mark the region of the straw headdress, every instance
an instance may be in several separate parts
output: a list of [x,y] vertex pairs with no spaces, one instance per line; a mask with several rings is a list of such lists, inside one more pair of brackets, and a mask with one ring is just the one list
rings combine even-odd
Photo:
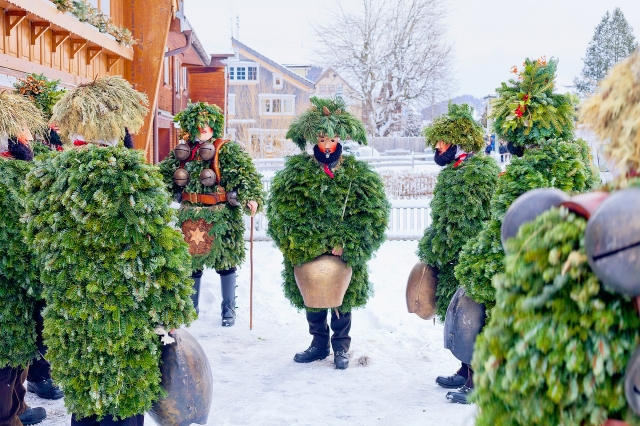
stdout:
[[[0,138],[5,141],[9,137],[17,137],[27,128],[35,137],[44,135],[47,126],[40,110],[35,104],[21,95],[6,91],[0,92]],[[6,149],[6,146],[2,148]]]

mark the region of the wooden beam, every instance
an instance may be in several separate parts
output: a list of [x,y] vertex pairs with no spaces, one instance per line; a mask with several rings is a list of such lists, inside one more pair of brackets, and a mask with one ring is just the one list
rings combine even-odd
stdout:
[[148,162],[153,160],[153,112],[157,103],[162,74],[162,66],[173,12],[173,0],[124,0],[124,16],[123,25],[131,30],[133,35],[140,43],[134,46],[133,61],[125,63],[125,78],[130,81],[136,90],[143,92],[148,96],[150,112],[145,119],[145,123],[139,133],[134,136],[134,148],[145,150]]
[[93,59],[102,51],[102,47],[96,46],[91,46],[86,49],[87,51],[87,65],[90,65]]
[[51,22],[35,22],[34,20],[31,24],[31,45],[35,45],[37,40],[51,27]]
[[52,52],[56,52],[58,47],[71,36],[69,31],[64,31],[52,30]]
[[74,59],[76,54],[85,46],[87,45],[87,40],[81,39],[73,39],[72,37],[71,42],[71,48],[70,59]]
[[[13,10],[9,10],[5,12],[5,20],[6,36],[11,36],[11,30],[21,23],[25,19],[27,15],[27,11]],[[10,18],[15,17],[16,19],[12,21]]]
[[111,55],[107,55],[107,71],[111,71],[112,67],[118,63],[121,59],[123,57],[119,56]]

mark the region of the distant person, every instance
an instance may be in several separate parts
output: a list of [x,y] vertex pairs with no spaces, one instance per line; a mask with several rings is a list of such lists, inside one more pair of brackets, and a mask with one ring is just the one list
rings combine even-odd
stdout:
[[506,145],[504,142],[505,141],[499,141],[499,149],[500,159],[500,163],[504,163],[507,153],[508,153]]
[[492,145],[491,140],[487,137],[485,136],[484,140],[485,140],[486,147],[485,148],[485,155],[490,155],[490,154],[492,150]]

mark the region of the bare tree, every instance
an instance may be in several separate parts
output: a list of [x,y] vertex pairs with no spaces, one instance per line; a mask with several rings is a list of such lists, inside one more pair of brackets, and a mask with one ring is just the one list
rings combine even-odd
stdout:
[[361,13],[347,13],[338,1],[328,24],[315,26],[322,46],[318,53],[327,66],[331,66],[350,82],[356,91],[355,97],[363,103],[363,117],[369,133],[378,136],[386,136],[401,133],[402,111],[410,107],[418,108],[441,100],[447,96],[453,84],[452,71],[452,46],[447,42],[443,19],[447,12],[442,0],[362,0]]

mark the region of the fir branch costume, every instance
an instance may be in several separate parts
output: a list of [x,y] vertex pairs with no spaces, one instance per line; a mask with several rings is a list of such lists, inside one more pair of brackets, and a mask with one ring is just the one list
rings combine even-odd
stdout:
[[[267,209],[269,224],[268,232],[284,256],[283,285],[285,295],[294,307],[301,309],[306,308],[294,277],[294,266],[309,262],[322,255],[331,254],[338,256],[352,269],[352,275],[341,305],[333,307],[331,314],[331,327],[334,332],[331,340],[336,368],[343,369],[348,367],[347,351],[350,345],[351,310],[365,305],[372,292],[366,264],[385,239],[390,207],[385,195],[383,181],[368,165],[350,156],[343,156],[339,138],[350,137],[361,143],[366,142],[364,125],[348,112],[342,99],[322,99],[311,97],[312,107],[296,119],[290,127],[287,137],[302,145],[326,139],[326,144],[314,146],[314,155],[303,153],[287,158],[284,170],[277,172],[272,181]],[[329,329],[326,309],[305,309],[310,332],[314,337],[310,347],[293,358],[297,362],[308,362],[327,357],[329,353]]]
[[2,330],[2,343],[0,349],[0,424],[19,424],[18,415],[24,414],[27,409],[24,399],[26,392],[23,385],[29,365],[38,355],[35,318],[37,300],[42,290],[40,282],[37,261],[26,247],[24,236],[24,225],[20,220],[24,212],[25,178],[30,169],[33,153],[28,143],[28,134],[41,134],[45,128],[45,122],[40,112],[33,103],[20,95],[3,92],[0,95],[0,128],[7,132],[0,136],[5,139],[0,142],[0,209],[2,216],[0,223],[0,299],[2,303],[0,307],[0,330]]
[[[161,343],[154,330],[159,323],[169,330],[190,322],[196,317],[190,299],[191,291],[188,281],[190,260],[187,247],[180,233],[166,224],[175,219],[161,176],[156,167],[146,163],[142,152],[118,146],[94,146],[93,141],[101,145],[121,133],[112,128],[101,133],[103,122],[89,114],[81,127],[96,139],[86,137],[88,145],[36,160],[32,171],[27,178],[27,220],[30,239],[44,267],[42,277],[47,308],[45,312],[45,336],[54,376],[65,390],[65,406],[73,413],[72,424],[79,418],[102,418],[125,419],[143,414],[162,394],[159,365]],[[134,132],[139,128],[146,110],[126,103],[142,101],[142,96],[120,77],[106,77],[67,93],[54,110],[53,119],[61,124],[64,134],[77,134],[80,128],[64,127],[74,122],[62,116],[68,114],[80,121],[85,111],[98,111],[100,104],[111,106],[102,110],[103,119],[110,123],[120,122]],[[116,117],[123,111],[138,112],[128,118]]]
[[[213,140],[221,137],[224,127],[224,117],[218,107],[201,102],[190,105],[174,118],[179,122],[186,142],[180,148],[187,147],[191,153],[189,159],[180,161],[173,150],[160,164],[166,187],[182,201],[178,214],[178,225],[184,229],[185,223],[203,223],[206,229],[200,230],[200,224],[196,231],[205,231],[211,248],[199,251],[192,250],[192,267],[195,288],[194,303],[198,311],[198,297],[202,270],[206,267],[215,269],[221,276],[221,287],[223,295],[222,310],[223,326],[231,326],[235,321],[235,268],[245,260],[244,228],[243,213],[252,214],[247,204],[251,201],[257,202],[257,211],[261,210],[264,203],[264,194],[260,177],[249,155],[235,141],[229,141],[221,145],[217,154],[220,173],[220,179],[216,186],[203,186],[200,178],[202,171],[208,169],[215,169],[215,160],[202,160],[199,149],[209,141],[202,142],[198,139],[202,129],[211,128]],[[214,204],[203,204],[194,199],[189,200],[184,194],[209,194],[219,192],[221,187],[228,194],[233,191],[237,194],[238,205],[234,206],[224,201]],[[188,175],[188,181],[183,187],[177,184],[173,175],[182,167]],[[195,241],[191,231],[186,231],[185,239]]]

